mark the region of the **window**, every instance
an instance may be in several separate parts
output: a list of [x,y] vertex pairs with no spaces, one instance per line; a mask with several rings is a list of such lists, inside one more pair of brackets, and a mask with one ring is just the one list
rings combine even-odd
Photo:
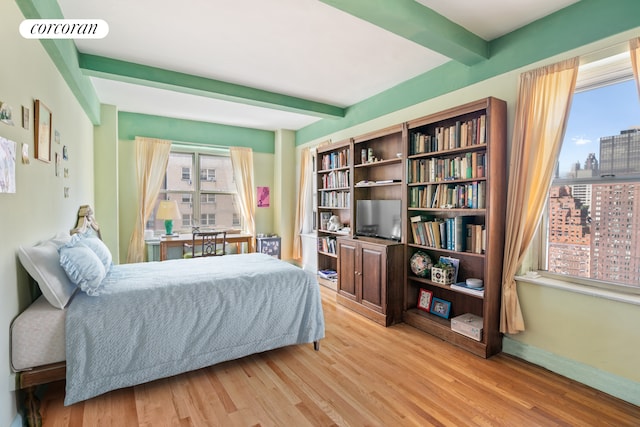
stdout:
[[[168,199],[177,200],[182,217],[173,221],[176,232],[189,233],[193,227],[199,227],[203,230],[210,228],[241,228],[241,217],[236,201],[236,190],[233,174],[231,160],[227,150],[215,149],[196,149],[174,145],[170,154],[165,178],[159,194],[159,200]],[[155,220],[155,211],[148,223],[147,228],[156,230],[160,234],[164,229],[164,223],[160,220]],[[201,179],[194,182],[191,178],[192,172]]]
[[182,178],[180,178],[184,181],[190,181],[191,179],[191,168],[189,167],[183,167],[182,170]]
[[546,238],[543,260],[547,271],[595,286],[640,291],[640,127],[640,104],[628,52],[581,66],[565,135],[549,194],[546,216],[543,222]]
[[201,181],[205,181],[214,182],[216,179],[216,170],[214,169],[201,169],[200,174],[200,179]]

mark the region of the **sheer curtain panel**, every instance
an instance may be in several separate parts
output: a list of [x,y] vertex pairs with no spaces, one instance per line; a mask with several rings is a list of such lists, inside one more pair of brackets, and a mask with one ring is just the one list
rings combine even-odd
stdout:
[[505,248],[502,283],[501,332],[513,334],[526,330],[517,293],[515,277],[537,228],[545,205],[551,181],[566,128],[566,123],[575,87],[579,63],[578,57],[521,74],[518,94],[509,168],[505,238]]
[[171,146],[171,141],[142,137],[135,137],[136,170],[138,197],[138,209],[134,231],[130,240],[127,258],[127,263],[143,262],[145,249],[144,234],[145,225],[151,214],[166,172]]
[[[230,155],[232,163],[234,179],[236,184],[239,207],[244,220],[244,231],[255,236],[255,213],[256,199],[254,191],[253,158],[253,153],[251,148],[239,147],[230,147]],[[252,242],[248,251],[253,251]]]

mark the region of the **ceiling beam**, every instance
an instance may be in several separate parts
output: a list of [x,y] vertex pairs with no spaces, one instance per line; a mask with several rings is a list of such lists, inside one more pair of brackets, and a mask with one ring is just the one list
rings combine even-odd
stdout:
[[362,19],[402,37],[412,41],[468,66],[481,62],[489,57],[489,51],[488,42],[471,32],[434,11],[413,0],[321,0],[322,2]]
[[341,118],[345,116],[345,109],[340,107],[286,95],[212,79],[109,58],[87,54],[79,53],[79,67],[85,75],[131,83],[223,100],[291,112],[323,118]]

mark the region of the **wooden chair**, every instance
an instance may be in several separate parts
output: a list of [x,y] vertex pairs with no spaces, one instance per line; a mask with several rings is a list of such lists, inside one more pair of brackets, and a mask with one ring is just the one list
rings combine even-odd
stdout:
[[221,256],[226,254],[226,231],[213,231],[211,232],[197,232],[193,233],[192,243],[185,245],[185,248],[191,248],[191,253],[185,253],[185,257],[190,257]]

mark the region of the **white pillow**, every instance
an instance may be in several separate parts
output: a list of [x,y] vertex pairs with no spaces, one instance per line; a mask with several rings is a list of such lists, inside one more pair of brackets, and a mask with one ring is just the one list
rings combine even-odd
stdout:
[[[112,255],[108,248],[102,240],[96,236],[92,234],[83,234],[80,240],[82,243],[88,247],[96,254],[103,264],[106,272],[108,273],[112,265]],[[72,237],[72,242],[73,242],[76,235],[75,234],[73,239]]]
[[63,310],[77,289],[69,279],[65,272],[60,265],[58,249],[70,240],[70,235],[57,235],[51,239],[41,242],[34,246],[30,247],[19,246],[18,251],[18,256],[22,265],[28,273],[38,284],[43,295],[52,306]]
[[73,283],[89,295],[94,296],[98,295],[100,286],[106,275],[105,267],[99,257],[87,246],[79,239],[60,248],[60,264],[72,283]]

